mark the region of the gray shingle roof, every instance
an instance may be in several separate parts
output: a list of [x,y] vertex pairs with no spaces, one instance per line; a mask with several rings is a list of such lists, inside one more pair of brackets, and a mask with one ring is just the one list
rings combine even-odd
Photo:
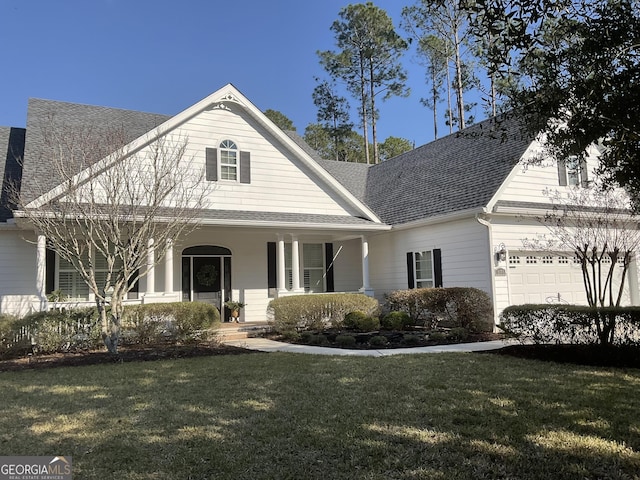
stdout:
[[[109,138],[113,131],[122,132],[122,137],[116,140],[127,143],[132,141],[168,120],[170,116],[111,108],[37,99],[30,99],[28,104],[27,121],[27,137],[25,155],[22,193],[24,201],[31,201],[59,184],[60,179],[52,159],[56,157],[51,139],[57,135],[67,142],[96,142],[95,157],[88,159],[88,164],[97,161],[105,154],[104,149],[109,146],[113,149],[116,139]],[[77,165],[72,173],[77,173],[80,169]],[[100,145],[95,139],[101,140]]]
[[523,133],[519,122],[511,117],[499,121],[487,120],[458,133],[442,138],[370,168],[367,180],[365,201],[386,224],[401,224],[434,216],[486,206],[533,140]]
[[[378,215],[384,223],[393,225],[486,205],[533,140],[522,133],[519,122],[512,118],[498,121],[486,120],[459,133],[447,136],[374,166],[322,159],[296,132],[284,132],[299,146],[358,199],[362,201]],[[92,138],[115,128],[126,133],[125,142],[129,142],[153,129],[171,117],[163,115],[37,99],[31,99],[28,106],[26,149],[22,185],[23,198],[28,201],[58,185],[59,181],[51,160],[55,155],[47,138],[52,130],[72,137],[90,133]],[[222,220],[226,219],[261,220],[279,222],[305,222],[351,224],[356,225],[370,222],[352,217],[312,216],[263,212],[241,212],[211,211],[205,218]],[[0,147],[6,144],[6,130],[1,130]],[[105,152],[98,152],[89,162],[95,162],[104,156]]]
[[204,219],[217,220],[231,220],[254,221],[259,221],[279,223],[305,223],[328,224],[350,226],[375,225],[372,221],[352,216],[309,214],[281,212],[235,211],[237,210],[203,210],[200,217]]
[[26,130],[22,128],[0,127],[0,222],[5,222],[13,216],[11,208],[13,201],[13,191],[15,188],[19,189],[22,176],[22,161],[24,153],[25,143],[25,136]]

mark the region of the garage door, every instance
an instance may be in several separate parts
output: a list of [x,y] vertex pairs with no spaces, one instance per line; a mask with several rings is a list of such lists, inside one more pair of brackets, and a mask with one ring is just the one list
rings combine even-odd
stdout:
[[[523,251],[523,252],[510,252],[508,273],[510,289],[510,304],[514,305],[529,303],[554,303],[587,304],[580,264],[575,261],[573,256],[553,255],[546,252],[539,252]],[[622,303],[628,303],[628,288],[625,288]]]

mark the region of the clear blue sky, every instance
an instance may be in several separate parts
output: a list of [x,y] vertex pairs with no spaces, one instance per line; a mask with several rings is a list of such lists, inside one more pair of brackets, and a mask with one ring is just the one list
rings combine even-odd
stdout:
[[[121,108],[173,115],[195,103],[227,83],[234,83],[260,110],[275,109],[290,117],[301,135],[308,124],[316,121],[316,110],[311,98],[315,77],[324,75],[315,51],[335,48],[331,26],[341,8],[353,2],[345,0],[179,0],[0,0],[0,41],[3,63],[0,84],[0,126],[25,127],[27,100],[32,97]],[[404,137],[420,145],[433,139],[432,114],[418,100],[425,95],[424,73],[410,53],[402,60],[409,73],[410,97],[390,100],[380,105],[379,140],[393,136]],[[398,28],[402,6],[413,4],[412,0],[379,0],[374,3],[388,13]],[[478,106],[477,118],[484,116]],[[356,121],[355,109],[351,119]]]

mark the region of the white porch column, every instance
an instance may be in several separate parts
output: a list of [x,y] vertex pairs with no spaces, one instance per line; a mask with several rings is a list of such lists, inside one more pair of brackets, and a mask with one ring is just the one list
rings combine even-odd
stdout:
[[369,275],[369,249],[367,237],[363,236],[361,237],[362,245],[362,273],[363,285],[360,290],[363,293],[369,296],[373,296],[373,290],[371,289]]
[[147,263],[146,286],[146,293],[155,293],[155,267],[154,269],[155,261],[155,254],[154,239],[150,239],[148,243]]
[[283,235],[278,235],[277,267],[277,287],[279,292],[282,292],[286,290],[285,277],[286,277],[285,264],[285,243]]
[[171,239],[167,239],[166,244],[165,260],[164,264],[165,268],[165,280],[164,289],[165,293],[172,293],[174,289],[173,280],[173,273],[174,275],[173,266],[173,243]]
[[640,305],[640,292],[639,290],[637,256],[634,254],[629,265],[628,274],[629,289],[630,297],[630,301],[631,305]]
[[37,240],[36,265],[36,291],[41,301],[46,301],[46,237],[43,235],[38,235]]
[[300,269],[299,246],[299,242],[297,236],[292,235],[292,291],[297,292],[302,292],[303,290],[300,285]]

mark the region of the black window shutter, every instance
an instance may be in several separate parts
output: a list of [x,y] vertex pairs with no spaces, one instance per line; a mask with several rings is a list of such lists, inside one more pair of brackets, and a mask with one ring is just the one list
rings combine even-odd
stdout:
[[250,162],[250,152],[240,151],[240,183],[244,183],[247,184],[251,183],[251,177],[250,173],[251,169]]
[[433,252],[434,274],[434,286],[437,288],[443,287],[442,270],[441,249],[434,249]]
[[580,163],[580,167],[581,185],[583,186],[587,186],[589,178],[588,177],[588,169],[586,159],[581,159]]
[[335,292],[334,276],[333,261],[333,243],[325,243],[325,255],[326,277],[326,292]]
[[562,186],[566,186],[567,184],[567,178],[566,165],[564,161],[565,160],[558,160],[557,164],[558,170],[558,175],[559,185]]
[[46,251],[46,276],[45,293],[48,294],[52,293],[55,289],[55,281],[56,275],[55,266],[56,262],[55,260],[56,256],[54,251],[47,248]]
[[414,264],[414,256],[413,252],[407,252],[406,256],[407,264],[407,270],[408,288],[411,289],[415,288]]
[[275,292],[277,288],[277,276],[276,253],[276,242],[267,242],[267,264],[268,270],[267,274],[268,280],[268,295],[270,298],[275,297]]
[[217,148],[206,148],[206,181],[218,181],[217,170]]

